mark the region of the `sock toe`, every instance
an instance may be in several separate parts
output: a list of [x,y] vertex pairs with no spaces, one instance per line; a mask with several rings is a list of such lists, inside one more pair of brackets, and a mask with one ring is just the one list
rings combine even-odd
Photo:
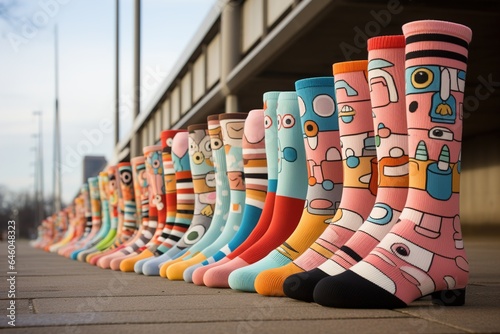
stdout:
[[286,296],[295,299],[307,302],[314,302],[313,294],[316,286],[320,281],[329,276],[324,272],[317,268],[309,271],[296,274],[290,276],[286,278],[283,284],[283,290]]
[[402,308],[408,306],[403,301],[384,289],[366,279],[351,271],[347,271],[338,275],[327,277],[319,282],[314,290],[313,297],[315,302],[323,306],[342,308],[384,308],[388,309],[397,308]]

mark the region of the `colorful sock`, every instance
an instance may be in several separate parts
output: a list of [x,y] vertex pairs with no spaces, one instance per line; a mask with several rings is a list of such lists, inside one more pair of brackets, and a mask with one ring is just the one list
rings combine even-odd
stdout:
[[[214,255],[200,264],[205,266],[205,272],[209,269],[208,264],[216,263],[224,258],[238,248],[249,236],[256,226],[261,216],[265,201],[267,189],[267,164],[265,152],[265,141],[264,110],[260,109],[250,111],[244,125],[244,133],[242,147],[244,166],[244,175],[246,191],[245,200],[245,206],[242,221],[240,227],[234,237]],[[223,274],[221,277],[207,277],[210,286],[227,285],[227,276]],[[203,274],[203,280],[205,284],[205,274]]]
[[202,238],[209,227],[213,216],[215,201],[215,177],[212,160],[212,153],[210,141],[210,137],[208,133],[207,124],[197,124],[188,127],[189,137],[189,151],[191,172],[193,180],[194,196],[195,200],[194,205],[194,214],[189,228],[180,240],[166,252],[153,259],[146,262],[143,266],[142,270],[145,275],[159,275],[159,265],[173,258],[181,252],[188,249]]
[[404,89],[404,48],[405,44],[403,36],[383,36],[369,40],[369,55],[368,76],[370,85],[373,125],[376,130],[376,146],[378,166],[378,191],[374,206],[368,218],[353,236],[328,260],[309,273],[308,287],[302,291],[308,291],[307,301],[311,301],[314,287],[322,278],[343,272],[359,261],[368,254],[389,231],[399,218],[407,195],[408,176],[407,133],[404,101],[402,97]]
[[107,169],[108,181],[108,185],[106,191],[108,199],[110,216],[111,222],[111,230],[115,229],[115,234],[112,241],[107,249],[100,251],[88,256],[88,262],[93,265],[96,265],[98,260],[103,256],[111,253],[115,251],[117,247],[123,243],[122,234],[123,222],[122,218],[120,223],[119,211],[120,211],[119,207],[120,203],[119,196],[119,186],[116,177],[118,171],[117,166],[109,166]]
[[143,147],[143,151],[145,156],[146,172],[149,188],[149,227],[155,231],[150,241],[146,245],[147,248],[134,257],[128,258],[121,262],[120,267],[120,271],[127,272],[134,271],[141,273],[141,267],[135,269],[135,264],[140,260],[154,256],[154,252],[161,243],[158,239],[163,231],[164,225],[166,218],[166,208],[164,183],[163,168],[161,152],[161,146],[156,145]]
[[[132,257],[140,253],[146,248],[146,244],[151,240],[156,229],[149,226],[149,187],[144,156],[131,158],[132,169],[133,173],[129,173],[129,169],[124,169],[119,165],[121,177],[121,181],[126,183],[127,188],[122,187],[122,192],[133,190],[136,206],[136,210],[140,215],[141,225],[136,237],[129,241],[125,248],[116,253],[110,255],[111,259],[108,266],[113,270],[119,270],[121,262],[126,258]],[[130,214],[133,213],[130,206]]]
[[179,239],[179,237],[172,233],[175,225],[175,220],[177,212],[177,191],[175,170],[172,158],[172,146],[175,135],[180,132],[185,132],[185,130],[166,130],[161,133],[162,153],[162,157],[164,173],[164,179],[166,198],[166,222],[163,231],[159,238],[163,242],[155,251],[155,255],[161,255],[170,249]]
[[215,176],[216,188],[216,199],[214,213],[209,229],[204,235],[201,240],[194,245],[181,257],[164,263],[160,268],[160,277],[167,277],[167,270],[169,266],[181,261],[182,263],[178,269],[183,272],[185,268],[197,263],[202,262],[205,258],[193,261],[192,259],[207,247],[211,245],[219,236],[224,227],[229,211],[229,206],[230,202],[229,195],[229,182],[226,175],[226,161],[220,124],[218,115],[211,115],[207,117],[208,126],[208,130],[210,138]]
[[[345,237],[352,237],[357,229],[361,227],[373,207],[377,188],[377,159],[372,156],[376,154],[373,121],[370,100],[370,93],[367,80],[368,60],[337,63],[332,66],[335,78],[335,89],[339,112],[340,139],[342,144],[342,155],[344,166],[344,189],[339,210],[333,218],[335,227],[327,229],[323,235],[311,246],[311,250],[319,250],[320,257],[313,257],[299,260],[295,263],[311,261],[325,262],[332,253],[345,249],[346,242]],[[285,280],[283,288],[286,295],[293,298],[308,301],[312,301],[312,293],[317,282],[328,274],[318,269],[311,269],[307,272],[291,275]],[[330,235],[331,239],[322,239]],[[343,234],[337,235],[337,230]],[[310,256],[306,251],[305,256]]]
[[82,237],[72,245],[67,248],[63,250],[63,256],[70,258],[73,251],[80,248],[92,237],[90,237],[92,230],[93,225],[92,224],[92,220],[90,204],[89,191],[88,183],[86,183],[81,186],[80,193],[83,203],[82,207],[85,223],[84,231]]
[[117,222],[111,220],[110,205],[108,195],[109,181],[108,172],[99,172],[99,185],[100,197],[101,201],[102,213],[103,225],[108,225],[109,227],[107,234],[93,247],[85,252],[83,252],[88,254],[85,257],[85,262],[90,263],[92,257],[111,246],[113,242],[116,235],[117,227]]
[[89,188],[89,192],[92,214],[92,229],[94,233],[89,234],[90,240],[87,240],[83,247],[72,252],[71,257],[74,260],[79,260],[78,255],[82,252],[88,249],[94,245],[96,241],[101,239],[103,234],[102,224],[101,213],[101,206],[100,202],[99,193],[98,177],[92,177],[88,179]]
[[66,227],[64,235],[58,243],[52,244],[49,248],[49,252],[55,253],[61,248],[69,243],[73,238],[76,232],[76,225],[75,227],[76,222],[73,218],[71,211],[73,211],[73,205],[71,204],[59,213],[60,219],[67,220]]
[[205,284],[211,287],[229,287],[227,280],[230,273],[240,267],[237,262],[232,260],[242,253],[262,237],[269,227],[272,217],[276,194],[278,169],[277,122],[276,108],[279,92],[267,92],[263,94],[265,145],[268,175],[267,186],[267,193],[263,209],[257,224],[251,233],[245,241],[225,258],[216,262],[203,267],[207,271],[201,277],[193,277],[193,282],[198,285]]
[[368,256],[344,273],[321,280],[314,291],[314,300],[324,306],[359,308],[403,308],[416,299],[431,294],[434,304],[449,306],[459,306],[464,304],[469,268],[463,244],[459,215],[459,187],[462,128],[462,107],[468,47],[472,34],[468,27],[444,21],[416,21],[403,26],[406,42],[406,56],[405,65],[408,142],[410,156],[410,165],[408,197],[399,221]]
[[244,126],[244,122],[248,114],[246,113],[231,113],[227,114],[220,114],[219,118],[224,146],[227,173],[227,177],[229,181],[230,195],[229,211],[224,229],[216,240],[210,245],[204,249],[194,258],[189,262],[200,260],[190,267],[189,271],[185,270],[186,263],[179,263],[168,268],[167,271],[167,278],[174,280],[180,280],[184,279],[188,282],[192,282],[192,274],[195,269],[202,266],[201,262],[212,256],[216,253],[234,237],[241,225],[244,208],[245,196],[245,185],[243,173],[242,142]]
[[[304,142],[300,124],[300,114],[296,92],[281,92],[278,99],[277,115],[278,137],[278,183],[272,220],[269,227],[264,236],[248,249],[232,261],[239,259],[239,262],[253,263],[261,259],[287,239],[295,229],[299,222],[304,206],[307,189],[307,167],[305,153]],[[251,265],[233,271],[229,276],[228,283],[232,289],[247,291],[255,291],[254,284],[255,278],[260,271],[260,267]]]
[[255,278],[255,290],[260,294],[272,296],[284,296],[283,289],[283,282],[289,274],[287,269],[277,268],[282,267],[294,260],[308,248],[321,234],[326,229],[328,219],[334,216],[340,202],[342,193],[342,172],[340,164],[342,160],[339,134],[337,110],[334,93],[334,77],[320,77],[300,80],[295,83],[298,97],[302,128],[305,144],[305,150],[308,168],[308,186],[306,202],[299,224],[294,232],[286,241],[257,263],[263,271]]

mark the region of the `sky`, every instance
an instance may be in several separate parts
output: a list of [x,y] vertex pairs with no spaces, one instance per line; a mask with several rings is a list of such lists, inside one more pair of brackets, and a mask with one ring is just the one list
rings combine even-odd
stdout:
[[[33,149],[37,144],[39,117],[34,115],[33,111],[41,111],[43,133],[44,179],[45,197],[53,193],[53,145],[55,85],[54,28],[57,24],[59,40],[59,102],[61,137],[62,199],[66,204],[76,195],[83,181],[82,161],[84,155],[103,155],[109,160],[114,156],[113,127],[108,123],[113,120],[115,88],[115,0],[0,0],[0,152],[2,159],[0,165],[0,186],[4,186],[13,191],[33,191],[35,182],[34,171],[35,153]],[[167,77],[179,57],[217,0],[142,0],[141,15],[141,79],[149,81],[141,99],[141,112],[147,106],[163,79]],[[133,0],[120,0],[120,102],[125,106],[129,103],[133,90]],[[132,124],[131,118],[124,117],[120,123],[121,138],[127,134]]]

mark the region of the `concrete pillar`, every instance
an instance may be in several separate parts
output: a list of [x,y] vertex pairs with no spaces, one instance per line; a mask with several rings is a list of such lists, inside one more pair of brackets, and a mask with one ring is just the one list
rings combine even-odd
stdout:
[[226,98],[226,112],[229,113],[238,111],[237,96],[232,94],[232,93],[226,84],[227,77],[240,60],[241,28],[241,1],[235,0],[228,0],[223,7],[221,15],[221,76],[220,80],[222,88],[222,92]]

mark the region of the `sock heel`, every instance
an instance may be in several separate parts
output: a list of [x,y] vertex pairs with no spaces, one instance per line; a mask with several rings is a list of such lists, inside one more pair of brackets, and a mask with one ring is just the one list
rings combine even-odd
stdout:
[[447,306],[464,306],[465,300],[466,288],[461,289],[447,290],[438,291],[431,294],[432,299],[432,303],[436,305]]

